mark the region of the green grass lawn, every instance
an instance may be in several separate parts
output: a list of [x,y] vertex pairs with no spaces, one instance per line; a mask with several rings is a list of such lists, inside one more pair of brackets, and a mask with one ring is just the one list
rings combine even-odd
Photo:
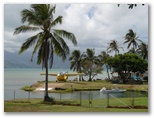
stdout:
[[[30,102],[27,102],[27,99],[16,99],[14,103],[14,101],[4,101],[4,112],[148,112],[148,109],[136,109],[130,108],[132,109],[116,108],[107,108],[107,99],[102,99],[92,100],[90,105],[89,103],[89,100],[84,100],[80,101],[80,99],[76,100],[56,100],[56,103],[59,103],[57,104],[44,104],[40,98],[32,99],[31,97]],[[66,88],[68,90],[73,88],[74,89],[82,90],[91,89],[100,89],[103,87],[109,88],[111,89],[115,87],[112,83],[104,81],[95,81],[93,82],[65,82],[62,87],[62,88]],[[110,98],[109,101],[109,106],[123,106],[123,107],[127,105],[130,106],[132,106],[132,98],[118,98],[118,100],[117,100],[114,98]],[[148,84],[137,85],[125,84],[120,84],[116,85],[121,89],[132,90],[140,91],[143,90],[147,91],[148,89]],[[134,106],[147,106],[148,108],[148,97],[147,96],[143,97],[135,98]],[[39,82],[34,85],[36,86],[43,86],[44,84],[44,82]],[[80,104],[81,102],[81,106],[74,106],[72,105]],[[52,82],[52,81],[48,83],[51,84],[49,83],[53,84],[57,82]],[[64,105],[60,104],[61,102],[68,105]]]
[[[25,99],[19,100],[19,98],[16,102],[12,101],[5,101],[4,104],[4,112],[148,112],[148,109],[132,109],[114,108],[106,108],[107,104],[107,99],[92,100],[92,104],[90,106],[88,100],[82,100],[82,105],[80,106],[65,105],[59,104],[55,104],[53,105],[48,103],[44,104],[42,101],[42,99],[30,99],[30,103],[25,101]],[[148,108],[148,97],[144,97],[140,98],[135,98],[135,106],[147,106]],[[115,99],[114,98],[110,98],[109,103],[110,101],[110,106],[125,106],[119,102]],[[120,98],[120,102],[121,101],[128,105],[131,105],[131,98]],[[62,101],[63,103],[78,104],[80,103],[80,101],[76,100],[67,101],[69,100],[65,101]],[[59,101],[56,102],[60,103]]]

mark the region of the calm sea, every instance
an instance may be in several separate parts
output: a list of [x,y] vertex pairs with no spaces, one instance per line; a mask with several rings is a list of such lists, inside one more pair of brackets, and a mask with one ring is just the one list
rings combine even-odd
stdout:
[[[12,91],[20,91],[22,93],[24,92],[19,90],[24,86],[29,86],[37,82],[38,81],[43,81],[45,80],[45,76],[40,75],[41,72],[45,72],[45,68],[43,71],[41,68],[34,68],[36,69],[28,68],[5,68],[4,71],[4,98],[5,100],[9,99],[13,99],[13,96],[14,92]],[[62,71],[67,72],[65,71],[72,72],[71,70],[67,69],[52,69],[48,71],[50,72],[48,73],[58,73]],[[98,79],[97,78],[101,79],[105,79],[107,77],[107,73],[106,72],[102,72],[104,73],[102,74],[97,75],[94,79]],[[49,81],[56,81],[56,77],[50,76],[49,77]],[[76,77],[69,77],[69,80],[72,80]],[[88,78],[86,77],[83,78],[86,80],[88,80]],[[40,95],[41,97],[43,96],[41,95]],[[34,94],[35,96],[35,93]],[[37,98],[37,95],[36,96]],[[20,99],[20,96],[19,97]]]

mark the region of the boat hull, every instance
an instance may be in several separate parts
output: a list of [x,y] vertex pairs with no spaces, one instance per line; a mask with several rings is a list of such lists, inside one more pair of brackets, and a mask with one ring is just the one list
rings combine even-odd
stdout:
[[107,93],[122,93],[126,91],[127,90],[103,90],[100,92]]

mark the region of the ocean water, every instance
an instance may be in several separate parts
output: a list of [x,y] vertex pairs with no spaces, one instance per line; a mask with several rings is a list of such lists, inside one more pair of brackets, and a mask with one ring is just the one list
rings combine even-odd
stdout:
[[[28,94],[21,90],[21,88],[25,86],[29,86],[37,82],[38,81],[43,81],[45,80],[45,76],[39,74],[42,72],[45,72],[45,68],[43,71],[41,68],[34,68],[36,69],[28,68],[5,68],[4,71],[4,98],[5,100],[9,99],[13,99],[14,90],[15,91],[19,91],[17,92],[21,95],[17,96],[16,97],[16,98],[25,97],[25,95],[28,96],[26,95]],[[58,73],[62,71],[67,72],[67,71],[71,73],[72,73],[72,71],[68,69],[52,69],[48,71],[50,72],[48,73]],[[102,73],[104,74],[98,74],[98,75],[93,78],[95,79],[105,79],[107,77],[107,73],[105,72]],[[33,92],[33,97],[43,97],[42,92],[41,93],[37,93]],[[49,81],[56,81],[56,77],[52,76],[49,76]],[[69,77],[68,81],[69,80],[72,80],[76,77]],[[88,80],[88,77],[84,77],[85,80]]]
[[[43,71],[41,68],[34,68],[36,69],[28,68],[5,68],[4,71],[4,89],[15,89],[15,90],[19,89],[24,86],[29,85],[31,85],[37,82],[38,81],[43,81],[45,80],[45,76],[44,75],[40,75],[40,73],[45,72],[45,68]],[[63,71],[64,72],[72,73],[74,71],[72,71],[68,69],[53,69],[49,70],[49,73],[55,73],[59,74],[58,73]],[[105,72],[102,73],[104,74],[98,74],[98,75],[93,78],[95,79],[105,79],[107,77],[107,73]],[[49,81],[56,81],[56,76],[49,76]],[[69,77],[68,80],[72,80],[76,77]],[[85,76],[84,79],[87,80],[88,80],[88,77]]]
[[[23,87],[28,85],[29,86],[37,82],[38,81],[43,81],[45,80],[45,76],[40,75],[41,72],[45,72],[45,70],[43,70],[40,68],[35,69],[25,68],[5,68],[4,71],[4,100],[11,100],[19,98],[29,98],[29,93],[22,90],[20,89]],[[81,92],[80,92],[76,91],[78,92],[66,93],[49,93],[49,96],[54,98],[61,99],[80,99],[80,96]],[[106,98],[106,94],[103,94],[98,91],[82,91],[82,99],[89,99],[88,97],[90,94],[91,92],[93,99],[95,99]],[[44,96],[44,92],[30,92],[30,98],[43,98]],[[58,73],[62,71],[66,72],[67,71],[71,73],[73,72],[68,69],[53,69],[49,70],[49,73]],[[122,94],[124,93],[115,94],[116,97],[131,97],[131,94],[133,93],[127,92],[126,93]],[[93,79],[104,79],[107,77],[107,73],[105,72],[102,73],[104,74],[99,74]],[[49,81],[56,81],[56,77],[50,76],[49,77]],[[143,95],[139,93],[135,93],[136,97],[143,96]],[[68,80],[72,80],[76,77],[69,77]],[[84,77],[85,80],[88,80],[88,77]]]

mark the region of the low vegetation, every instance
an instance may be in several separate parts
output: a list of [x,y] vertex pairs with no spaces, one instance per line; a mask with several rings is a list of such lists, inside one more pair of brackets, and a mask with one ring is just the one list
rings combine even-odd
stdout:
[[[118,106],[120,107],[119,108],[107,108],[106,104],[107,102],[107,100],[105,99],[93,100],[91,105],[90,106],[88,100],[84,100],[83,99],[82,104],[80,107],[79,101],[71,100],[73,101],[61,101],[61,102],[56,100],[56,103],[54,104],[48,103],[44,103],[42,99],[30,99],[30,102],[25,101],[28,99],[18,99],[18,100],[14,102],[15,101],[5,101],[4,104],[4,112],[148,112],[148,98],[146,97],[142,97],[144,98],[135,98],[135,106],[141,106],[137,108],[120,108],[121,105],[122,106],[125,107],[125,106],[119,103],[119,102],[112,98],[111,100],[110,98],[110,107],[113,107]],[[129,98],[121,98],[119,99],[129,105],[131,105],[131,99]],[[23,102],[24,101],[26,102]]]
[[33,87],[29,86],[25,86],[21,88],[22,90],[27,91],[34,91],[36,89]]

